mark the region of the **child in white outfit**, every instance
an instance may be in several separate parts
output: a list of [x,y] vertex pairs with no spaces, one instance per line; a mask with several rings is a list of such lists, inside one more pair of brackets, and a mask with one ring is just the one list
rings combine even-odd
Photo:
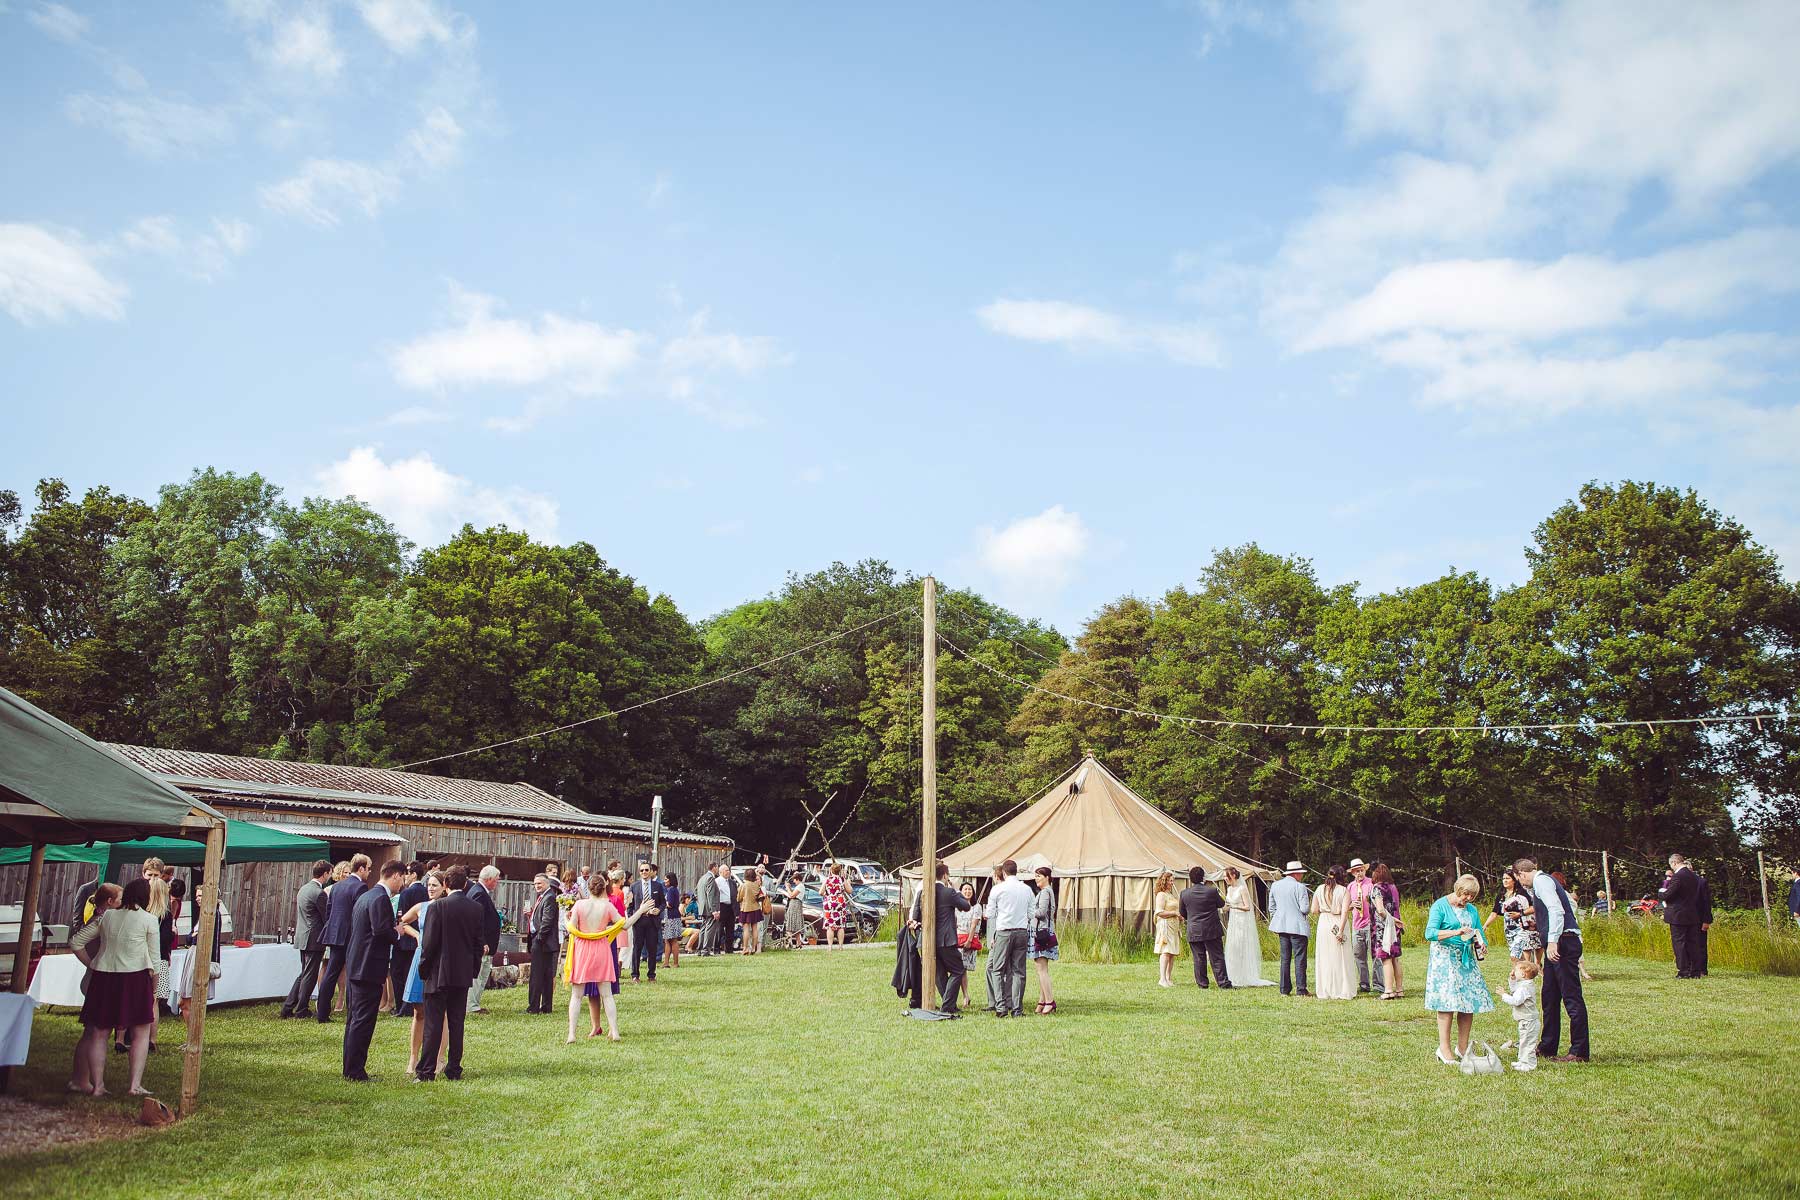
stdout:
[[1530,1071],[1536,1068],[1536,1051],[1541,1029],[1541,1019],[1537,1004],[1537,979],[1540,969],[1528,958],[1521,958],[1514,961],[1507,989],[1500,995],[1500,1000],[1510,1006],[1517,1024],[1518,1036],[1518,1054],[1514,1065],[1515,1070]]

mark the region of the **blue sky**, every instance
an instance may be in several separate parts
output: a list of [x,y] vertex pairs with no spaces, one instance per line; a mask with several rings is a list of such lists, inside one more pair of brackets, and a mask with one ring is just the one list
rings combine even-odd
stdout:
[[264,473],[296,495],[356,493],[425,543],[472,519],[595,544],[610,561],[699,618],[837,559],[878,558],[984,592],[1072,632],[1102,602],[1192,581],[1215,548],[1247,542],[1312,557],[1323,580],[1385,591],[1457,567],[1516,582],[1532,527],[1589,478],[1695,486],[1778,553],[1791,576],[1799,562],[1800,71],[1800,5],[1419,5],[470,6],[426,0],[247,0],[174,7],[0,0],[0,485],[24,490],[45,474],[147,494],[201,466]]

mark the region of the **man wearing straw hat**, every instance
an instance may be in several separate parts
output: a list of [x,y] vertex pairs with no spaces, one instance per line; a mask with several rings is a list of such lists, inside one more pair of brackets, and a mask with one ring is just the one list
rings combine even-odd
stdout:
[[1310,896],[1305,886],[1300,881],[1305,869],[1300,861],[1294,860],[1286,864],[1283,878],[1272,884],[1269,893],[1269,929],[1278,935],[1280,943],[1280,990],[1282,995],[1290,995],[1290,969],[1297,980],[1297,994],[1304,997],[1310,994],[1307,989],[1307,949],[1310,930],[1309,920]]
[[1358,970],[1358,993],[1372,992],[1371,979],[1372,975],[1376,987],[1381,986],[1381,962],[1373,956],[1372,906],[1370,900],[1373,884],[1369,878],[1367,864],[1360,858],[1352,858],[1349,864],[1351,880],[1348,890],[1349,911],[1352,915],[1352,947]]

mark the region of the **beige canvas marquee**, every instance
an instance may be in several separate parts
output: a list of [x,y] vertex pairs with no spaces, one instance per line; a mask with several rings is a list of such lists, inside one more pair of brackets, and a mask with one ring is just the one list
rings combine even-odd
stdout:
[[[1144,800],[1090,755],[1021,812],[973,844],[942,856],[954,877],[972,879],[983,892],[994,865],[1010,858],[1017,862],[1022,877],[1048,864],[1058,882],[1058,916],[1086,921],[1118,919],[1131,926],[1148,918],[1157,876],[1166,868],[1181,878],[1196,864],[1214,874],[1228,866],[1272,880],[1276,873],[1201,836]],[[910,884],[919,878],[916,869],[903,872]]]

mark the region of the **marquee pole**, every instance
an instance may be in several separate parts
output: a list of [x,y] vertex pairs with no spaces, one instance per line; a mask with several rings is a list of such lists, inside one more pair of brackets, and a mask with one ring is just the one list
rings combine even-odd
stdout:
[[922,827],[920,921],[921,996],[926,1010],[937,1011],[936,883],[937,845],[936,679],[937,641],[936,622],[937,586],[934,577],[927,575],[923,581],[922,626],[923,651],[922,664]]

